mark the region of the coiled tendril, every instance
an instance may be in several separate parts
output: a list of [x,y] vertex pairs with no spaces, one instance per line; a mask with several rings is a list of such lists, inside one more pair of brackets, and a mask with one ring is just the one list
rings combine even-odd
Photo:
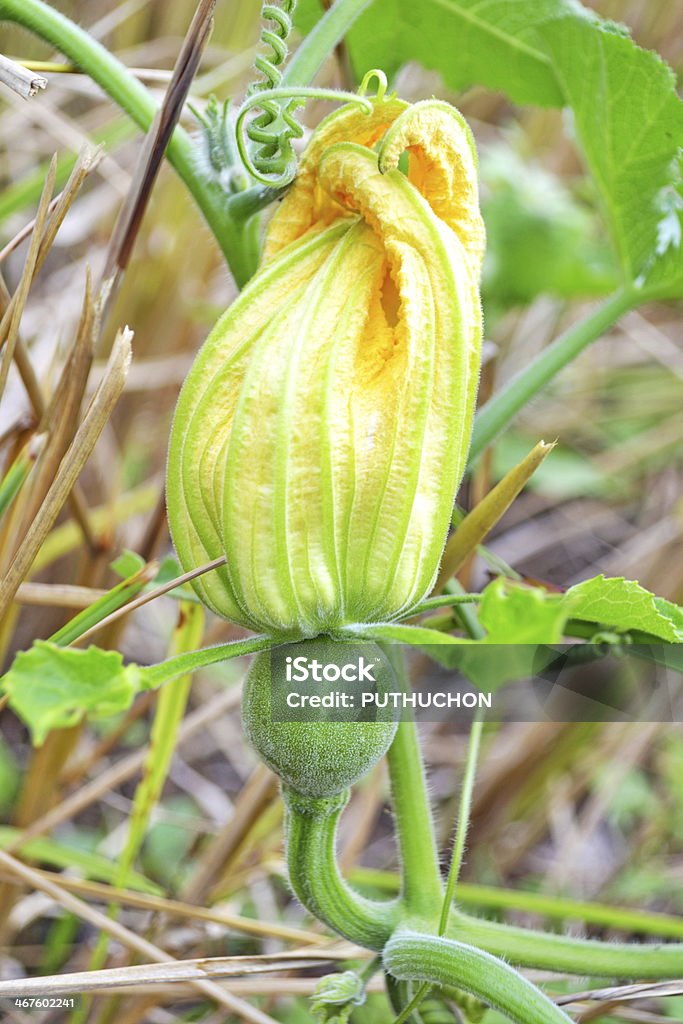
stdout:
[[[286,104],[282,104],[271,98],[259,97],[261,113],[252,119],[247,128],[247,136],[257,147],[253,158],[255,166],[261,173],[282,176],[293,158],[291,140],[303,136],[303,130],[296,120],[294,112],[299,105],[294,98]],[[262,9],[262,19],[273,24],[275,29],[263,28],[259,41],[270,49],[269,55],[258,54],[255,59],[255,67],[263,75],[263,80],[251,84],[248,91],[248,97],[278,88],[282,80],[282,73],[280,69],[288,54],[287,40],[292,28],[292,14],[296,5],[296,0],[280,0],[280,6],[265,2]]]
[[[309,98],[356,103],[369,113],[373,106],[363,95],[368,77],[365,78],[359,94],[336,90],[301,87],[281,87],[283,76],[280,69],[288,54],[287,40],[292,28],[292,16],[297,0],[280,0],[279,5],[266,2],[262,9],[262,20],[271,22],[275,28],[263,28],[260,39],[269,49],[268,55],[259,54],[255,59],[255,66],[262,76],[262,80],[251,84],[237,118],[235,128],[238,151],[244,167],[253,178],[265,185],[277,188],[284,187],[292,181],[296,173],[297,158],[291,141],[303,137],[303,129],[296,119],[295,113]],[[381,72],[373,72],[379,79],[378,99],[383,99],[386,82]],[[256,107],[260,111],[246,126],[245,140],[245,116]]]

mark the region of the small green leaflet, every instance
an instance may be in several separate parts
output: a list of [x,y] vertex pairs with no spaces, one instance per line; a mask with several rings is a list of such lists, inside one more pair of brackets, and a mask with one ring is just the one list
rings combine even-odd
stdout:
[[[489,584],[484,591],[479,608],[479,620],[486,632],[486,637],[478,644],[462,650],[457,664],[460,671],[481,689],[494,689],[509,681],[528,677],[540,672],[555,655],[547,645],[560,643],[568,613],[560,595],[505,579],[501,577]],[[499,645],[507,645],[505,656],[501,657]]]
[[[535,675],[554,657],[551,646],[561,642],[566,635],[568,621],[587,623],[595,633],[604,628],[622,634],[642,634],[665,643],[683,643],[683,608],[652,594],[635,581],[601,575],[576,585],[563,594],[550,593],[546,590],[500,577],[485,589],[478,607],[478,619],[487,633],[483,640],[461,644],[437,646],[423,640],[420,644],[433,659],[446,667],[456,669],[481,688],[493,689],[509,681]],[[502,659],[498,645],[507,645],[506,656]],[[667,648],[674,653],[679,648]]]
[[85,716],[103,718],[126,710],[141,688],[142,675],[136,665],[124,666],[121,654],[92,646],[87,649],[63,648],[46,641],[36,641],[30,649],[17,655],[13,664],[1,681],[8,696],[10,707],[30,726],[34,745],[41,745],[51,729],[73,726]]
[[564,601],[571,618],[577,619],[623,632],[632,630],[645,633],[671,643],[683,642],[683,611],[680,607],[652,594],[635,581],[618,578],[608,578],[600,575],[573,586],[564,594]]
[[[574,0],[432,0],[413,5],[400,0],[375,0],[348,32],[347,45],[358,80],[369,69],[380,66],[391,76],[407,61],[416,60],[441,74],[447,87],[458,91],[475,84],[503,92],[518,104],[571,107],[578,140],[599,189],[625,280],[643,289],[644,297],[675,297],[683,294],[683,104],[676,94],[674,74],[656,54],[637,47],[624,28],[603,20]],[[299,24],[306,31],[321,13],[318,0],[300,0]]]
[[65,648],[51,642],[39,640],[28,650],[18,654],[10,668],[0,680],[0,689],[8,694],[10,706],[29,728],[35,745],[41,745],[51,729],[72,726],[86,717],[103,718],[126,710],[139,692],[156,687],[201,668],[270,648],[273,642],[269,637],[259,635],[178,654],[159,663],[147,666],[123,665],[122,654],[92,646],[87,649]]
[[[139,554],[128,549],[124,549],[117,559],[110,563],[111,569],[124,580],[143,570],[146,564]],[[180,576],[183,570],[175,557],[167,556],[162,560],[154,577],[143,589],[150,592]],[[166,594],[174,600],[184,600],[197,604],[201,603],[189,583],[185,583]]]
[[114,560],[109,563],[110,567],[117,575],[123,579],[133,575],[143,569],[146,563],[144,558],[137,553],[129,549],[124,549]]
[[[509,681],[535,675],[556,655],[548,645],[559,643],[562,639],[569,610],[561,594],[550,593],[540,588],[531,587],[500,577],[486,587],[479,605],[478,618],[487,635],[481,640],[460,646],[426,647],[429,656],[446,667],[456,669],[481,689],[494,689]],[[501,657],[500,645],[506,645],[505,657]]]

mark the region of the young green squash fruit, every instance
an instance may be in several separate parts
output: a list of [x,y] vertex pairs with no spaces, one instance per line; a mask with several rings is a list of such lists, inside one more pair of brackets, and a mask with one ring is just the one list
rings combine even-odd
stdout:
[[393,709],[361,709],[360,684],[355,708],[332,707],[301,711],[287,707],[287,695],[306,693],[322,697],[339,692],[353,694],[355,683],[332,679],[310,680],[300,685],[287,679],[287,660],[306,659],[308,666],[316,663],[327,668],[331,677],[349,665],[352,669],[362,657],[366,666],[370,663],[374,684],[363,683],[365,691],[376,688],[378,693],[397,690],[397,684],[389,663],[377,645],[369,643],[349,644],[320,637],[255,655],[247,675],[242,700],[243,727],[248,740],[263,760],[289,788],[305,798],[326,798],[342,793],[371,769],[389,749],[396,730]]

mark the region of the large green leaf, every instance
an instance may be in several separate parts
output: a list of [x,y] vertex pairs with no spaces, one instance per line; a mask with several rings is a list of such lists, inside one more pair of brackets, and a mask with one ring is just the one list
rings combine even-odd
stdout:
[[566,100],[572,108],[577,135],[588,165],[599,188],[614,241],[626,279],[667,296],[683,293],[683,250],[681,246],[683,203],[683,105],[676,94],[674,73],[655,53],[639,48],[629,37],[577,18],[565,18],[545,27],[543,34]]
[[[549,21],[568,15],[591,19],[593,15],[570,0],[424,0],[416,4],[401,0],[375,0],[348,32],[347,41],[355,73],[360,77],[372,67],[382,67],[391,77],[406,61],[419,61],[426,67],[440,72],[447,86],[457,91],[477,83],[504,92],[520,104],[562,105],[563,97],[539,29]],[[321,12],[319,0],[300,0],[296,19],[302,30],[308,31]]]
[[[395,0],[375,0],[348,33],[347,42],[354,70],[359,76],[372,67],[383,67],[390,75],[410,59],[440,72],[447,86],[457,90],[476,84],[502,91],[516,103],[572,107],[576,132],[588,166],[596,179],[625,279],[647,289],[646,295],[671,296],[683,295],[683,193],[681,159],[683,148],[683,106],[676,93],[673,73],[657,55],[638,47],[622,27],[600,19],[575,0],[423,0],[418,4]],[[320,12],[318,0],[301,0],[300,25],[308,29]]]

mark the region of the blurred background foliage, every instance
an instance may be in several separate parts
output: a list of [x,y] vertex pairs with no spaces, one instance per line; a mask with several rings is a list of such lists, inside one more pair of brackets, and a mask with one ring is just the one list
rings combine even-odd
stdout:
[[[490,538],[490,549],[520,572],[564,587],[599,572],[630,577],[673,601],[683,600],[683,344],[680,302],[633,311],[570,366],[518,419],[466,483],[459,501],[468,508],[541,437],[560,443]],[[678,727],[616,725],[512,726],[487,745],[478,785],[465,881],[683,915],[683,735]],[[297,944],[285,928],[324,937],[288,895],[282,860],[280,806],[272,779],[243,744],[237,710],[243,665],[239,661],[198,673],[189,700],[190,717],[215,701],[215,712],[180,743],[128,889],[148,896],[122,903],[121,921],[181,957],[279,951]],[[98,509],[98,549],[89,552],[76,531],[64,526],[54,559],[33,577],[37,581],[102,588],[117,581],[108,564],[127,547],[149,558],[170,553],[161,500],[169,424],[179,387],[207,331],[236,293],[219,252],[186,190],[166,165],[159,178],[131,262],[95,355],[95,380],[122,323],[135,329],[134,358],[125,391],[80,480],[90,509]],[[456,103],[472,123],[480,150],[483,202],[489,242],[484,281],[486,336],[483,397],[528,361],[615,284],[615,268],[592,186],[582,170],[568,118],[560,111],[516,107],[499,95],[474,88],[456,96],[416,63],[400,70],[395,86],[407,100],[437,94]],[[79,74],[50,74],[47,92],[26,104],[4,89],[0,98],[0,248],[33,216],[49,159],[56,153],[62,183],[86,139],[104,145],[104,155],[70,212],[27,303],[21,331],[46,394],[53,391],[78,324],[87,266],[99,277],[118,208],[131,182],[141,139],[92,82]],[[73,883],[94,905],[108,898],[140,770],[154,696],[145,695],[124,718],[56,733],[37,754],[18,720],[5,711],[0,724],[0,846],[18,842],[19,831],[62,806],[65,813],[21,849],[23,858]],[[192,0],[61,0],[54,4],[89,29],[161,96],[194,7]],[[1,879],[0,965],[4,976],[86,969],[97,929]],[[218,0],[214,31],[191,94],[200,109],[210,95],[239,98],[248,82],[259,29],[260,4],[251,0]],[[388,885],[395,860],[382,769],[359,786],[343,825],[342,862],[363,884]],[[679,73],[683,62],[683,20],[679,5],[663,0],[601,0],[595,10],[628,24],[638,44],[658,50]],[[93,1004],[92,1021],[239,1020],[189,991],[169,988]],[[141,662],[164,658],[178,605],[164,597],[96,638]],[[433,724],[425,726],[427,756],[444,847],[451,830],[465,737]],[[276,1019],[294,1024],[311,1019],[306,1000],[315,971],[242,981],[229,986]],[[3,658],[63,625],[72,609],[25,602],[5,618],[0,634]],[[0,411],[2,454],[7,465],[36,424],[21,383],[13,371]],[[683,1019],[682,1000],[667,999],[589,1019],[653,1022]],[[52,60],[55,54],[21,30],[2,25],[0,50],[16,58]],[[355,1024],[393,1020],[380,993],[353,1014]],[[321,77],[327,84],[353,87],[342,46]],[[11,293],[21,276],[25,244],[3,260],[0,269]],[[489,580],[487,564],[478,558],[460,574],[464,586],[477,590]],[[551,924],[547,917],[521,907],[505,911],[494,901],[483,905],[522,923]],[[609,936],[617,931],[569,916],[564,922],[576,933]],[[231,625],[209,618],[205,643],[240,635]],[[226,914],[263,923],[261,933],[226,924]],[[327,108],[311,103],[303,119],[313,126]],[[128,963],[124,947],[112,946],[110,964]],[[184,911],[153,903],[161,895],[181,901]],[[5,542],[18,523],[11,515],[3,527]],[[69,1018],[33,1012],[31,1021]],[[196,906],[211,908],[213,919],[197,917]]]

